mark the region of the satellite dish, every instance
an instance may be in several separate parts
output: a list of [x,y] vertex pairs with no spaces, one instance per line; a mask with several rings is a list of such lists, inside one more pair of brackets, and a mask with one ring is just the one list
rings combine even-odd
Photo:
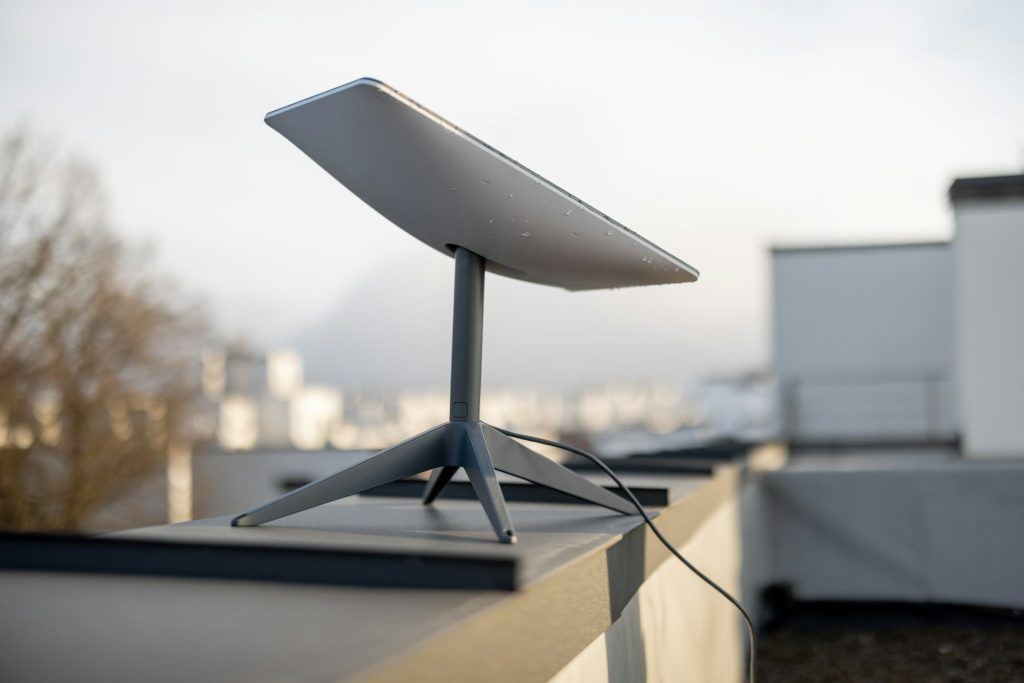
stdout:
[[696,281],[697,270],[517,162],[380,81],[364,78],[269,113],[265,121],[376,211],[414,237],[449,256],[457,244],[485,257],[489,272],[574,291]]
[[479,419],[484,279],[486,271],[540,284],[582,290],[696,281],[697,270],[382,82],[367,77],[269,113],[265,120],[341,183],[394,224],[431,247],[455,257],[455,270],[450,421],[379,453],[365,461],[307,485],[231,520],[233,526],[254,526],[400,479],[433,470],[422,501],[431,504],[461,466],[466,472],[500,542],[515,542],[514,527],[494,472],[501,471],[627,515],[634,511],[626,500],[525,447]]

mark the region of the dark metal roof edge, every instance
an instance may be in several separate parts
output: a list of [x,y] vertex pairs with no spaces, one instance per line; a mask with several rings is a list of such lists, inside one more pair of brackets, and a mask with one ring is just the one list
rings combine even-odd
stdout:
[[172,541],[83,536],[71,534],[34,533],[24,534],[0,532],[0,571],[44,571],[51,572],[217,579],[342,586],[395,587],[515,591],[519,586],[519,569],[516,557],[499,558],[478,554],[459,556],[448,553],[412,552],[401,550],[320,548],[311,546],[276,546],[256,544],[221,544],[191,541]]
[[769,249],[773,253],[826,252],[833,251],[878,250],[909,248],[950,247],[951,241],[945,241],[932,241],[862,244],[816,245],[798,246],[800,245],[788,246],[774,245]]
[[958,178],[954,180],[949,189],[948,194],[950,201],[955,202],[965,200],[1006,199],[1024,198],[1024,174],[1010,175]]

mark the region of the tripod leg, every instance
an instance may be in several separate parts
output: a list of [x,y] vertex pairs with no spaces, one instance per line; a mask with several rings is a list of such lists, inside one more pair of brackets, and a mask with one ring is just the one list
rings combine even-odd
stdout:
[[508,509],[496,477],[496,473],[485,441],[478,424],[467,426],[462,447],[464,449],[462,461],[475,493],[482,505],[499,541],[505,543],[516,543],[515,532]]
[[585,479],[578,474],[542,456],[484,423],[481,430],[496,469],[534,483],[554,489],[578,498],[624,514],[636,514],[635,508],[625,499]]
[[254,526],[352,495],[409,476],[443,465],[445,460],[445,437],[448,425],[441,425],[378,453],[367,460],[311,483],[237,517],[232,520],[232,526]]
[[446,466],[435,469],[432,473],[428,482],[426,485],[422,499],[423,505],[429,505],[439,496],[459,468],[456,466]]

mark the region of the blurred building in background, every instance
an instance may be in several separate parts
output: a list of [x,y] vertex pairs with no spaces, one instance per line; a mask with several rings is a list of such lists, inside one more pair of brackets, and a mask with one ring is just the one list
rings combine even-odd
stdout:
[[[204,353],[202,366],[205,407],[200,420],[206,439],[225,451],[358,450],[385,448],[448,419],[449,399],[447,390],[379,392],[345,391],[337,387],[304,384],[303,361],[297,352],[285,350],[262,355],[237,346]],[[482,419],[492,424],[552,437],[567,435],[586,441],[609,455],[656,449],[668,444],[691,444],[723,438],[756,441],[773,432],[770,385],[764,376],[717,378],[689,391],[680,386],[661,383],[610,384],[563,392],[516,387],[483,391]]]
[[955,217],[955,237],[952,242],[827,248],[775,249],[772,253],[774,306],[774,355],[783,436],[795,444],[950,443],[960,440],[967,457],[1020,457],[1024,452],[1024,274],[1024,176],[958,179],[949,190]]
[[954,365],[954,297],[952,245],[944,243],[843,247],[778,249],[772,251],[774,306],[774,357],[786,437],[795,442],[850,443],[952,441],[958,430]]
[[278,448],[321,449],[327,446],[341,423],[344,403],[342,392],[335,388],[304,383],[302,357],[292,351],[284,350],[262,355],[240,346],[229,346],[224,349],[204,352],[202,367],[204,397],[207,401],[203,422],[207,436],[226,450],[236,451],[260,448]]
[[[302,356],[293,351],[276,351],[263,355],[236,345],[203,354],[202,373],[205,405],[198,421],[206,444],[187,464],[188,494],[179,507],[190,512],[173,518],[208,517],[235,513],[352,464],[449,419],[448,390],[370,392],[304,384]],[[774,435],[773,384],[764,373],[712,379],[693,389],[662,383],[609,384],[562,392],[523,388],[503,388],[483,391],[481,417],[485,422],[519,431],[583,444],[608,457],[681,450],[721,441],[753,443]],[[555,459],[566,457],[564,452],[537,448]]]

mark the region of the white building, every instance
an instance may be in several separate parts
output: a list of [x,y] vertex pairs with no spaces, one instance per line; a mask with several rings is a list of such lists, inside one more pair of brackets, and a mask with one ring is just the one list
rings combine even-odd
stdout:
[[954,372],[953,259],[949,243],[929,243],[805,249],[777,249],[772,252],[774,304],[774,353],[783,426],[788,438],[804,442],[854,442],[951,440],[957,432],[956,395]]
[[341,391],[331,387],[304,385],[302,357],[294,351],[282,350],[263,356],[244,349],[229,348],[204,353],[202,375],[204,394],[214,421],[213,436],[224,449],[234,451],[267,448],[314,450],[324,449],[342,420],[343,398]]
[[957,375],[960,387],[960,416],[964,453],[972,457],[1024,457],[1024,175],[1014,176],[962,179],[956,181],[950,190],[957,230],[954,242],[956,265],[955,307],[957,322]]
[[784,435],[798,443],[891,443],[951,441],[960,438],[967,457],[1024,457],[1024,269],[1024,176],[958,179],[949,190],[956,222],[956,238],[950,243],[939,243],[772,250],[774,305],[774,352]]

